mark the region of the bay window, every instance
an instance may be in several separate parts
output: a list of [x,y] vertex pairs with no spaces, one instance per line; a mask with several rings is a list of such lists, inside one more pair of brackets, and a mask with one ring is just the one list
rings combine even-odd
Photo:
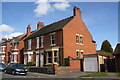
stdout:
[[58,55],[57,51],[54,51],[54,63],[57,63],[58,61]]
[[47,60],[48,62],[46,63],[52,63],[52,51],[48,51],[47,54]]

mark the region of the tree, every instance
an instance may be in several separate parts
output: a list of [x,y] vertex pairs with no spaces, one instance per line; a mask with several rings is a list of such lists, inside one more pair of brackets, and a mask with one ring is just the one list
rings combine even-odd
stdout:
[[104,40],[101,47],[101,51],[102,49],[103,51],[113,53],[113,50],[109,41],[108,40]]

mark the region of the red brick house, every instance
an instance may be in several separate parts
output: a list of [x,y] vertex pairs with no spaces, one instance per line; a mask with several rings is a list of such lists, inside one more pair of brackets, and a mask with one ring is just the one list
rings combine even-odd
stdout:
[[[23,65],[24,61],[24,53],[23,55],[24,51],[24,39],[30,35],[31,34],[32,34],[38,30],[39,30],[39,26],[38,25],[37,30],[33,31],[30,30],[30,25],[28,25],[26,33],[23,34],[16,37],[11,38],[13,39],[8,39],[8,40],[4,38],[2,40],[0,44],[0,62],[7,64],[11,62],[18,63],[22,63]],[[29,32],[31,33],[28,33]]]
[[8,40],[6,39],[4,37],[0,43],[0,63],[5,63],[5,54],[6,46],[5,42]]
[[23,65],[24,61],[24,39],[30,35],[34,33],[38,30],[39,30],[39,27],[37,27],[37,30],[31,31],[30,25],[28,25],[26,33],[23,34],[16,37],[13,37],[11,41],[11,61],[10,62],[18,63],[22,63]]
[[10,41],[12,40],[8,39],[8,40],[4,38],[3,38],[1,43],[0,44],[0,62],[6,64],[8,64],[10,61]]
[[[83,21],[82,20],[81,12],[79,8],[75,7],[74,6],[73,12],[73,16],[64,19],[46,26],[43,25],[43,23],[39,23],[41,24],[40,28],[41,27],[38,31],[28,36],[24,41],[24,46],[25,44],[24,51],[24,64],[28,64],[26,63],[34,61],[35,63],[36,61],[36,66],[45,66],[55,64],[59,64],[57,65],[62,66],[66,65],[65,59],[69,58],[67,57],[83,59],[84,55],[87,54],[96,54],[96,45],[94,41],[93,40],[92,36],[86,27]],[[72,62],[73,68],[76,66],[76,62]],[[80,66],[81,65],[77,66],[80,67]]]

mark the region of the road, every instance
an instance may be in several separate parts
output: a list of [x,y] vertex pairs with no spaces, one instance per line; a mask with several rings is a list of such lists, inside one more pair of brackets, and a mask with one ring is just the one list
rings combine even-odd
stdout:
[[21,80],[22,77],[22,80],[25,80],[23,79],[28,80],[41,79],[43,80],[46,79],[54,80],[55,77],[55,79],[64,80],[62,79],[75,80],[73,79],[77,80],[75,79],[82,80],[120,80],[120,78],[112,76],[110,77],[111,76],[105,77],[98,77],[94,78],[96,77],[92,78],[77,78],[81,75],[90,74],[90,73],[79,72],[66,74],[60,75],[54,75],[46,74],[38,73],[34,73],[28,72],[28,74],[26,75],[16,75],[6,74],[2,72],[0,72],[1,75],[2,73],[2,80],[8,80],[16,78]]

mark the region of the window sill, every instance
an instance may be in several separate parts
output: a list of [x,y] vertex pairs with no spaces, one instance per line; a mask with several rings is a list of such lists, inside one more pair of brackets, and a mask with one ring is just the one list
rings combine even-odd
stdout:
[[39,49],[39,47],[36,47],[36,49]]
[[79,45],[79,43],[75,43],[78,45]]
[[52,65],[52,63],[47,63],[44,65]]
[[32,49],[28,49],[26,50],[30,50]]
[[49,46],[55,46],[57,44],[52,44]]
[[43,46],[39,48],[44,48],[44,46]]
[[81,42],[80,45],[83,45]]

